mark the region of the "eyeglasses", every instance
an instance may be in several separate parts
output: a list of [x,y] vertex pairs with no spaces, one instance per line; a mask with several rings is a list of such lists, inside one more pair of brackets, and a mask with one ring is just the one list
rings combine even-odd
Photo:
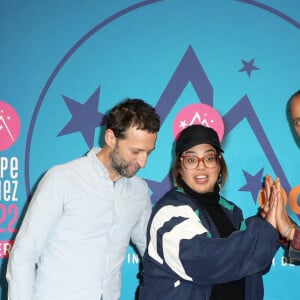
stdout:
[[213,168],[217,167],[219,160],[221,157],[220,155],[216,154],[208,154],[201,157],[196,156],[192,155],[189,155],[181,156],[180,159],[182,161],[185,168],[190,170],[198,168],[200,161],[202,161],[206,168]]

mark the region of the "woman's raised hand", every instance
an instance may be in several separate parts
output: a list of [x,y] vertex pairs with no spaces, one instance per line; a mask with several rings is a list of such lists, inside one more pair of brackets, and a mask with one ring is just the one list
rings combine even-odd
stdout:
[[264,206],[262,210],[262,215],[264,215],[265,220],[271,224],[274,228],[278,230],[277,217],[278,198],[276,194],[276,189],[274,184],[271,186],[270,186],[268,191],[266,192],[268,196],[265,200]]
[[277,177],[275,181],[271,176],[267,175],[265,180],[264,195],[264,202],[261,208],[261,216],[273,226],[277,229],[281,236],[289,240],[293,239],[295,225],[289,217],[286,208],[286,204],[282,195],[280,179]]
[[263,203],[261,207],[261,216],[265,219],[269,211],[272,198],[271,194],[273,188],[274,182],[271,176],[267,175],[266,174],[265,181],[263,192],[264,199]]

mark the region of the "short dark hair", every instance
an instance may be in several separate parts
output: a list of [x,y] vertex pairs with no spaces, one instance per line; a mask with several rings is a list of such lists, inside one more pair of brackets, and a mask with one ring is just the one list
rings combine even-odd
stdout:
[[141,99],[135,99],[127,98],[126,100],[113,107],[107,117],[106,124],[106,129],[111,129],[114,133],[117,138],[125,138],[126,132],[129,127],[133,126],[140,130],[144,130],[151,133],[155,133],[159,131],[160,127],[160,118],[153,107]]

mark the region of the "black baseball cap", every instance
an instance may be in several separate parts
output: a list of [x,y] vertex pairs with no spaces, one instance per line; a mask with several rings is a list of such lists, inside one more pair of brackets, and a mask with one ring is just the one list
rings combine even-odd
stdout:
[[213,146],[218,150],[222,152],[224,152],[222,148],[221,147],[219,139],[217,132],[213,129],[199,124],[195,125],[191,125],[182,130],[178,138],[176,143],[175,150],[176,156],[181,153],[196,145],[203,144],[209,144]]

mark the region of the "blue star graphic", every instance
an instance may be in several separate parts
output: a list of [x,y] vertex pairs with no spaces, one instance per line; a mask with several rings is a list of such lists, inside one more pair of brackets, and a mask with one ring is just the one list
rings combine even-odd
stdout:
[[243,68],[240,69],[239,72],[245,72],[245,70],[250,78],[251,76],[252,71],[259,70],[259,68],[255,66],[254,65],[254,57],[253,59],[248,62],[247,62],[244,60],[242,60],[243,66],[244,64]]
[[94,142],[95,128],[101,126],[104,119],[104,115],[98,111],[98,107],[100,92],[100,87],[96,89],[96,90],[84,104],[82,104],[68,97],[63,96],[65,102],[68,108],[72,115],[71,119],[59,133],[58,136],[70,134],[76,132],[81,132],[82,135],[89,148],[91,148]]
[[262,168],[257,174],[253,176],[243,170],[244,175],[247,183],[242,187],[238,190],[241,191],[247,191],[251,192],[254,203],[258,202],[257,201],[258,194],[262,187],[262,179],[263,171],[264,169]]
[[172,187],[172,183],[171,172],[169,172],[163,180],[162,182],[152,181],[154,180],[145,179],[153,193],[151,197],[151,200],[154,205],[163,195],[165,193]]

